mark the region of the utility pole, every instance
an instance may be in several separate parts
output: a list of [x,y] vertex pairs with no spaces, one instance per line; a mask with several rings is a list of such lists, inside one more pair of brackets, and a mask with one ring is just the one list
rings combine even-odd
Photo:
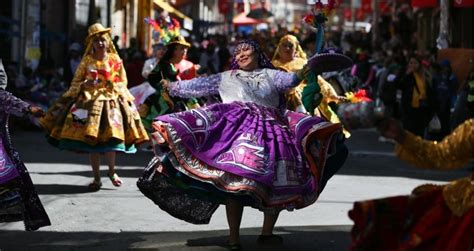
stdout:
[[356,9],[359,8],[360,8],[360,0],[351,0],[351,15],[352,27],[352,31],[355,32],[356,30]]
[[379,35],[380,37],[379,31],[379,27],[378,23],[379,23],[380,12],[378,2],[378,0],[372,0],[371,6],[372,8],[373,13],[372,18],[372,28],[371,26],[372,34],[372,48],[375,49],[379,40]]
[[107,27],[111,27],[111,18],[112,12],[111,8],[112,10],[111,4],[112,0],[107,0],[107,19],[106,17],[107,23]]
[[449,10],[449,0],[441,0],[440,3],[440,29],[438,37],[436,40],[437,48],[440,49],[444,49],[449,47],[448,36],[448,30]]
[[21,5],[21,16],[20,37],[20,48],[19,57],[20,55],[19,62],[19,70],[20,74],[23,74],[23,70],[25,62],[26,41],[26,28],[27,8],[27,2],[26,0],[22,0]]
[[89,0],[88,20],[88,26],[89,26],[97,22],[97,18],[96,7],[95,0]]

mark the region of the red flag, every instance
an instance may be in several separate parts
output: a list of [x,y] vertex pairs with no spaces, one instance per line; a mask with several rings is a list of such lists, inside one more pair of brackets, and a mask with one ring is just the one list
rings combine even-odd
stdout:
[[372,0],[362,0],[361,3],[361,9],[366,13],[372,12],[372,8],[371,3],[372,5]]
[[343,15],[346,20],[351,20],[352,15],[351,10],[350,8],[345,8],[343,12]]
[[381,1],[379,5],[380,6],[380,10],[382,14],[388,14],[390,11],[390,6],[387,1]]
[[225,14],[229,13],[232,2],[231,0],[219,0],[218,3],[218,9],[220,13],[225,15]]
[[438,4],[437,0],[411,0],[411,6],[415,8],[415,7],[420,8],[428,8],[437,7],[438,5]]
[[456,7],[461,8],[465,8],[474,7],[474,0],[453,0],[453,6]]

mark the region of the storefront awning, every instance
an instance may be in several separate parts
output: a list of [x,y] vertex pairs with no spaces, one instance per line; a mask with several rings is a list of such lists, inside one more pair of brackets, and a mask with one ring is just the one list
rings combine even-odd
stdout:
[[249,17],[248,18],[246,13],[242,12],[233,18],[233,24],[237,26],[242,25],[253,25],[258,24],[263,22],[263,21],[255,19]]
[[178,17],[179,18],[183,19],[183,28],[190,30],[194,29],[193,28],[193,20],[189,17],[184,14],[172,6],[168,3],[162,0],[153,0],[154,4],[158,5],[157,6],[170,14],[172,14]]
[[153,2],[159,7],[164,10],[171,14],[173,14],[182,19],[192,19],[188,17],[181,12],[176,9],[172,6],[166,2],[165,2],[162,0],[154,0]]

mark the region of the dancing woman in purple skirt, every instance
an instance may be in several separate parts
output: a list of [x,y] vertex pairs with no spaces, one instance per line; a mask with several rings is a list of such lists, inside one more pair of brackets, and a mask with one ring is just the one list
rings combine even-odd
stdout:
[[28,115],[32,115],[36,117],[40,117],[44,115],[43,109],[32,105],[14,96],[5,90],[8,82],[1,58],[0,61],[0,223],[20,221],[24,221],[25,230],[29,231],[33,231],[45,226],[51,225],[49,218],[43,206],[32,182],[31,178],[27,169],[22,161],[18,152],[12,144],[8,127],[8,123],[10,115],[21,117]]
[[347,156],[347,149],[343,143],[342,128],[340,124],[333,124],[318,117],[312,117],[285,109],[283,95],[285,91],[299,84],[309,70],[308,66],[295,74],[276,70],[255,42],[246,40],[236,46],[231,70],[203,78],[174,82],[162,81],[163,86],[168,90],[170,95],[185,98],[213,95],[220,95],[222,103],[157,117],[153,125],[155,131],[152,135],[155,146],[155,155],[138,182],[141,192],[156,203],[159,207],[175,217],[194,224],[207,224],[219,204],[225,204],[230,231],[229,248],[239,250],[239,229],[244,206],[251,206],[264,212],[264,221],[261,234],[257,241],[262,244],[281,243],[282,238],[273,234],[273,229],[280,211],[303,208],[315,202],[328,180],[343,164]]

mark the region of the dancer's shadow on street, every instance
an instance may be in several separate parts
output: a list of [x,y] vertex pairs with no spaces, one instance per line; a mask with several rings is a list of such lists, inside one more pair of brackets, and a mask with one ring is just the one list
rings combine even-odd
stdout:
[[[92,193],[86,185],[77,185],[55,184],[37,184],[36,183],[35,188],[38,194],[43,195],[47,195],[68,194],[73,194]],[[103,190],[112,190],[114,189],[102,188],[100,189]]]
[[[116,169],[116,171],[119,176],[123,178],[136,178],[141,177],[141,176],[143,172],[143,168],[123,169],[122,170],[120,167]],[[72,175],[86,177],[91,177],[91,172],[92,171],[89,170],[85,171],[73,171],[59,172],[55,171],[47,172],[29,172],[32,173],[42,175]],[[107,170],[101,170],[101,177],[107,177]]]
[[[25,250],[46,251],[54,250],[71,251],[111,251],[134,250],[189,251],[227,250],[226,242],[228,231],[226,230],[179,232],[88,232],[65,232],[49,231],[45,228],[35,232],[0,230],[0,243],[2,250],[12,250],[21,251]],[[241,236],[242,250],[270,250],[274,251],[284,250],[313,251],[318,250],[331,251],[348,250],[350,243],[350,226],[297,226],[293,227],[276,227],[276,233],[282,236],[284,240],[282,245],[265,248],[256,244],[260,228],[247,228],[241,229]]]
[[[336,228],[324,230],[328,227],[315,227],[313,226],[307,227],[301,226],[303,227],[277,227],[275,233],[283,237],[283,243],[275,245],[266,245],[258,244],[257,241],[260,229],[244,229],[240,231],[246,233],[241,235],[241,250],[285,251],[292,250],[310,251],[321,250],[329,251],[334,250],[348,250],[350,245],[350,226],[339,226],[340,230]],[[214,236],[194,239],[188,239],[186,245],[192,249],[189,250],[202,250],[198,248],[205,250],[225,250],[228,248],[227,239],[227,235]]]

